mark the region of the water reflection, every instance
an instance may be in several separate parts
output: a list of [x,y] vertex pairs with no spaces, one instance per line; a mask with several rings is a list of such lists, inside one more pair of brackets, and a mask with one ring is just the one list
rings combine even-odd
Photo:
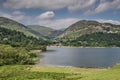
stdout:
[[42,58],[41,62],[36,65],[48,65],[63,66],[69,66],[84,67],[110,67],[114,65],[119,62],[120,62],[120,49],[118,48],[48,48],[48,51],[43,53],[44,54],[39,54],[38,57]]

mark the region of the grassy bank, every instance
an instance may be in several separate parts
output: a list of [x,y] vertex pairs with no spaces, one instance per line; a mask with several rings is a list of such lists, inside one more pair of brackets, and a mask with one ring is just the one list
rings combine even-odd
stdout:
[[23,65],[11,65],[13,66],[7,65],[9,66],[1,66],[0,69],[0,80],[120,80],[120,65],[116,65],[115,67],[107,69],[103,69],[89,68],[81,68],[65,67],[60,67],[44,66],[39,66]]

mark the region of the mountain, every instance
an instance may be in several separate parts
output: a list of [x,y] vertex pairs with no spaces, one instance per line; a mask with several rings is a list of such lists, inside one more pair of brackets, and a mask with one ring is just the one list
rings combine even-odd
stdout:
[[58,45],[62,46],[60,45],[67,46],[74,46],[89,47],[120,47],[120,25],[117,25],[109,23],[101,23],[96,21],[92,21],[83,20],[79,21],[74,24],[73,24],[70,26],[65,30],[64,31],[62,34],[55,39],[53,41],[54,45]]
[[44,36],[47,36],[51,34],[53,30],[54,32],[54,29],[48,27],[36,25],[28,25],[28,28],[30,28],[35,31]]
[[73,39],[83,35],[88,34],[99,32],[110,33],[120,33],[120,25],[116,25],[109,23],[100,23],[96,21],[84,20],[80,20],[82,21],[79,21],[73,24],[66,29],[59,37],[60,38],[66,38]]
[[54,38],[56,37],[63,32],[63,29],[59,30],[56,30],[48,27],[36,25],[28,25],[28,28],[32,28],[30,29],[38,33],[38,35],[42,36],[46,38],[51,38],[49,39]]
[[11,30],[15,30],[21,32],[23,32],[26,36],[30,36],[37,37],[35,34],[30,32],[30,28],[27,27],[22,24],[15,21],[14,20],[3,17],[0,17],[0,27],[6,28]]
[[56,38],[61,34],[63,33],[65,29],[58,29],[60,30],[56,30],[52,31],[52,33],[47,37],[52,38]]

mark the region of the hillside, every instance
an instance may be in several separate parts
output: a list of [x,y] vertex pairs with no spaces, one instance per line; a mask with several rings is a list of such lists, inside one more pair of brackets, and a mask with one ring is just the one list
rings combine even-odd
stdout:
[[32,33],[34,31],[38,33],[37,35],[47,38],[55,38],[56,37],[64,31],[62,30],[56,30],[48,27],[36,25],[28,25],[28,28],[31,28],[32,31],[33,29]]
[[109,23],[100,23],[96,21],[92,21],[82,20],[80,21],[79,21],[69,27],[59,36],[54,40],[53,41],[56,45],[71,46],[75,46],[90,47],[120,47],[120,25],[116,25]]
[[96,21],[92,21],[82,20],[80,21],[79,21],[74,24],[73,24],[66,29],[63,33],[63,34],[60,35],[59,38],[66,38],[73,39],[85,34],[89,34],[98,32],[113,33],[119,33],[120,31],[120,25],[115,25],[108,23],[100,23]]
[[15,21],[4,17],[0,17],[0,27],[6,28],[9,29],[18,31],[22,32],[26,35],[28,36],[32,36],[37,37],[37,36],[29,31],[30,29],[25,26],[24,25],[19,23]]
[[36,25],[28,25],[28,28],[30,28],[34,31],[38,33],[38,35],[45,36],[43,37],[49,36],[52,32],[53,30],[54,32],[54,29],[47,27]]
[[0,44],[6,44],[17,47],[28,47],[29,48],[33,46],[46,45],[47,45],[47,42],[40,38],[39,39],[31,36],[27,36],[25,35],[21,32],[20,32],[13,30],[8,29],[0,27]]
[[74,46],[89,47],[120,47],[120,34],[116,33],[108,33],[99,32],[95,33],[87,34],[81,36],[74,39],[58,39],[57,41],[63,45],[64,46]]

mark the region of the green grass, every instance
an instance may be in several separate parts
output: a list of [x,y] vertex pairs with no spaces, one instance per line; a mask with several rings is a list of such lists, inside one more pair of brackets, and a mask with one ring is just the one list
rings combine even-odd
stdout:
[[90,68],[82,68],[66,67],[61,67],[45,66],[40,66],[24,65],[15,65],[1,66],[0,69],[0,80],[120,80],[120,66],[119,64],[115,66],[116,67],[106,69],[102,68],[104,69]]

